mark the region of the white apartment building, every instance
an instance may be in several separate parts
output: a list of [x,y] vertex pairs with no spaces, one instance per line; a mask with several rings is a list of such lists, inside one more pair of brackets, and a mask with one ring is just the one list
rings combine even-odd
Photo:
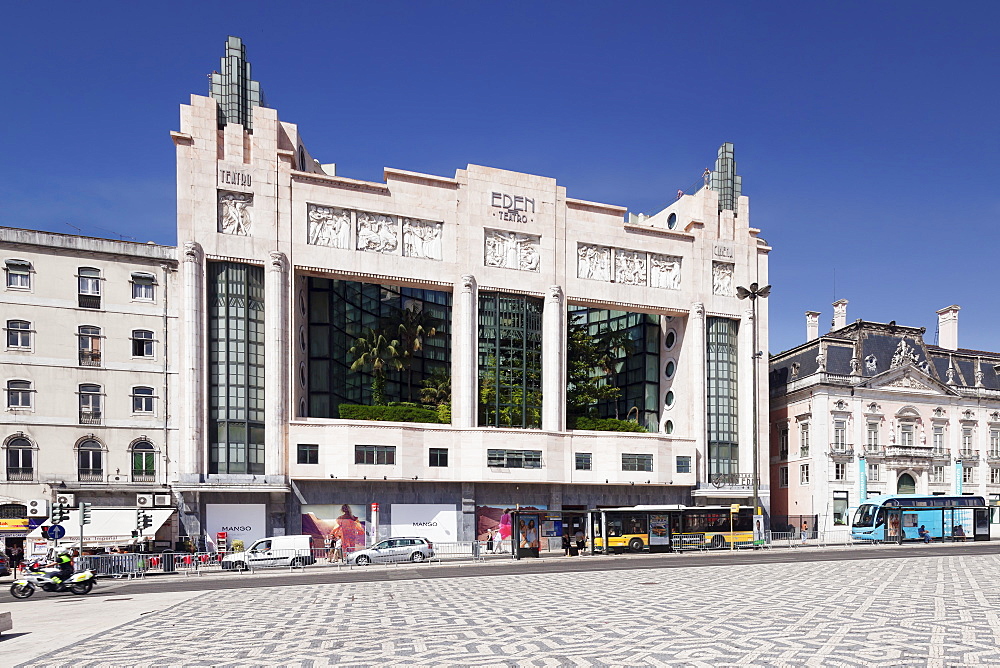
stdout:
[[958,305],[938,310],[938,345],[925,342],[925,329],[866,321],[846,322],[847,299],[834,303],[834,326],[828,334],[818,335],[819,312],[807,312],[807,343],[773,356],[770,363],[770,443],[772,491],[772,525],[786,523],[798,529],[804,519],[820,530],[849,525],[851,511],[870,496],[899,493],[983,495],[991,505],[1000,505],[1000,353],[963,349],[958,346]]
[[[173,304],[176,261],[171,247],[0,227],[0,261],[4,272],[0,303],[4,339],[0,357],[4,409],[0,416],[0,433],[5,469],[0,485],[0,499],[5,505],[3,532],[13,538],[25,533],[23,506],[30,500],[88,502],[103,508],[135,507],[137,493],[160,496],[161,506],[173,506],[168,483],[176,477],[175,458],[176,427],[171,417],[177,372],[170,363],[170,347],[177,344],[176,310]],[[34,524],[46,517],[43,503]]]

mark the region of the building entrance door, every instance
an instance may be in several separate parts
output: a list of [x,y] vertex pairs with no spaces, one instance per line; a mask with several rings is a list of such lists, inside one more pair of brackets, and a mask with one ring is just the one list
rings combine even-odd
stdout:
[[897,484],[897,494],[916,494],[916,487],[914,478],[909,473],[904,473],[899,478]]

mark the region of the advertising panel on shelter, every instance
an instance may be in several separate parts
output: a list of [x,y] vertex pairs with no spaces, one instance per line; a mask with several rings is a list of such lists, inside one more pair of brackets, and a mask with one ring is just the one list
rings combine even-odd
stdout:
[[220,533],[225,533],[228,541],[242,540],[248,549],[252,541],[267,537],[266,526],[266,504],[206,504],[206,534],[212,540]]
[[364,547],[367,543],[366,538],[367,515],[368,509],[367,505],[335,504],[310,504],[302,506],[302,533],[312,535],[315,545],[323,545],[327,537],[333,542],[338,538],[342,539],[345,552]]
[[492,536],[495,540],[509,540],[513,535],[512,514],[515,510],[522,513],[547,510],[547,505],[529,505],[505,504],[503,505],[480,505],[476,507],[476,534],[477,540],[486,541]]
[[454,504],[390,504],[391,535],[396,537],[405,536],[417,536],[426,538],[434,542],[458,542],[458,520],[459,514]]

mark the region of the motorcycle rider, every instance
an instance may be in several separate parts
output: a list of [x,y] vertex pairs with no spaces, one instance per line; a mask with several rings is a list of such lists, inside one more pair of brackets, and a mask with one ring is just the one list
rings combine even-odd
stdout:
[[58,573],[51,577],[52,581],[58,586],[62,586],[62,583],[70,577],[74,572],[72,559],[68,550],[60,551],[55,559],[50,566],[58,569]]

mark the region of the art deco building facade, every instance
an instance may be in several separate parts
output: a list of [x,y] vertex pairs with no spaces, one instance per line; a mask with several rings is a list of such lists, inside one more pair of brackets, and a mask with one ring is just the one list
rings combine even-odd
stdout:
[[849,511],[869,496],[898,493],[983,495],[995,506],[1000,498],[1000,353],[963,349],[958,346],[958,305],[939,310],[938,345],[925,342],[923,328],[863,321],[847,324],[845,299],[834,303],[834,327],[827,335],[818,335],[818,312],[807,312],[807,343],[772,357],[770,365],[770,441],[773,520],[800,528],[802,519],[816,519],[821,530],[849,524]]
[[[449,526],[452,540],[478,535],[477,512],[515,506],[578,511],[600,504],[750,502],[753,443],[752,311],[736,297],[736,287],[767,282],[767,245],[752,225],[730,145],[724,145],[703,186],[665,197],[673,203],[654,215],[634,215],[623,207],[573,198],[555,179],[475,165],[441,176],[387,168],[380,183],[351,179],[312,158],[297,128],[263,105],[238,41],[231,37],[222,71],[213,76],[211,97],[191,96],[172,135],[177,157],[177,287],[169,310],[171,386],[179,397],[169,425],[177,434],[165,480],[178,506],[181,534],[195,536],[253,524],[258,535],[310,530],[306,524],[352,514],[369,523],[370,503],[380,503],[382,533],[398,529],[425,510]],[[619,390],[579,402],[579,346],[603,340],[603,361],[582,371]],[[767,304],[761,301],[756,325],[761,349],[767,350]],[[641,425],[645,431],[607,431],[603,418]],[[766,397],[766,375],[761,369],[759,394]],[[172,258],[173,249],[149,248]],[[767,504],[766,475],[760,495]]]

